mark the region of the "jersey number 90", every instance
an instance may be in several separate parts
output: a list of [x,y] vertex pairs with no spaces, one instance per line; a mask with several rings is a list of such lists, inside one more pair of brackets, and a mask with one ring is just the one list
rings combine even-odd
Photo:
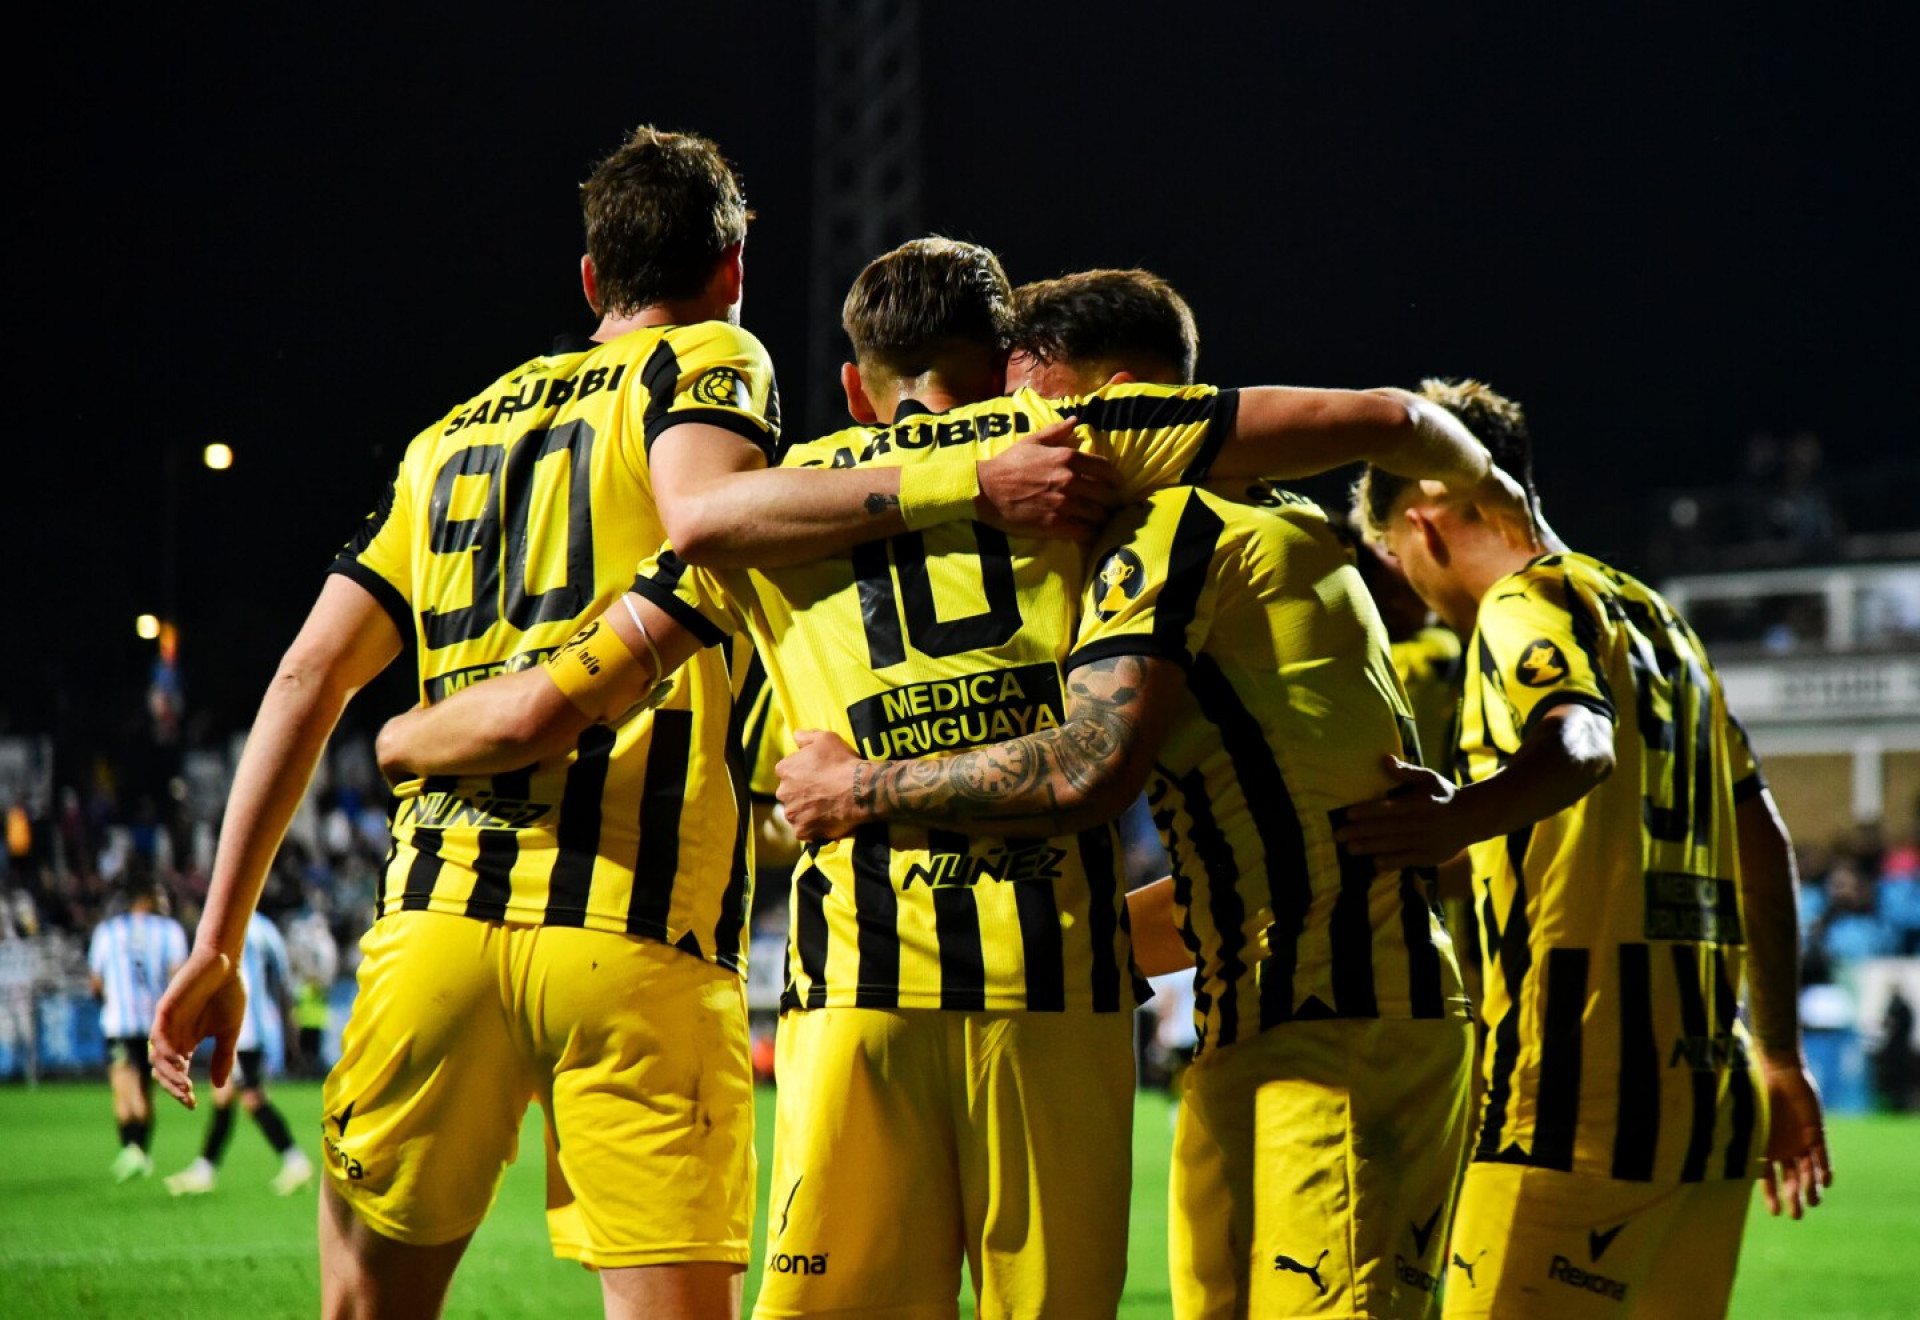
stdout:
[[[555,428],[530,430],[509,444],[475,444],[448,457],[435,476],[429,514],[429,548],[434,554],[471,556],[472,603],[457,609],[424,609],[421,616],[426,647],[440,648],[475,639],[487,632],[504,613],[509,624],[521,632],[543,622],[574,619],[591,603],[594,585],[590,458],[595,436],[587,422],[576,420]],[[570,471],[566,505],[566,572],[563,584],[529,594],[526,581],[533,547],[554,535],[550,508],[533,508],[534,475],[538,464],[568,454]],[[462,478],[483,478],[487,486],[477,514],[463,519],[450,516],[455,484]]]

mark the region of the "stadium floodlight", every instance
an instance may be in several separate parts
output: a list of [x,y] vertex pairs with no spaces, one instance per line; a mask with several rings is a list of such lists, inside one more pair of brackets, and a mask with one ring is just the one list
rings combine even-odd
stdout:
[[232,466],[234,457],[231,447],[224,443],[215,442],[207,445],[203,451],[203,461],[206,468],[223,472]]
[[150,641],[155,640],[161,635],[161,623],[157,616],[150,613],[143,613],[136,617],[136,632],[141,639]]

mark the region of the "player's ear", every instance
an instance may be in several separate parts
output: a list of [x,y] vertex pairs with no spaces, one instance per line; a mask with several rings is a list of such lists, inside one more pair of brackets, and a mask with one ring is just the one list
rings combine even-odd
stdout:
[[1413,536],[1429,557],[1436,563],[1443,566],[1449,562],[1449,552],[1444,532],[1429,507],[1416,505],[1406,508],[1403,515],[1409,523]]
[[597,288],[597,274],[590,254],[584,254],[581,258],[581,279],[584,296],[595,315],[600,315],[602,310]]
[[741,301],[744,278],[743,256],[744,242],[740,241],[731,244],[722,252],[715,277],[721,282],[721,290],[726,296],[726,305],[731,306]]
[[847,401],[849,413],[856,422],[867,425],[878,424],[879,417],[866,392],[857,363],[843,363],[841,370],[841,381]]

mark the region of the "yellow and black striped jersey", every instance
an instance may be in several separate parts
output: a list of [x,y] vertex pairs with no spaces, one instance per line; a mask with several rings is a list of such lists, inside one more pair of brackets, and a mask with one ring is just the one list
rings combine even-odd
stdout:
[[739,745],[744,759],[747,786],[750,798],[771,803],[776,798],[779,782],[776,765],[795,750],[790,730],[779,707],[757,651],[751,651],[752,658],[735,697],[741,708],[738,718],[740,729]]
[[[693,570],[668,551],[643,567],[634,585],[709,643],[744,627],[765,659],[776,700],[794,728],[834,730],[869,759],[910,758],[956,751],[1056,726],[1065,713],[1060,667],[1071,645],[1085,549],[1070,542],[1013,537],[978,522],[956,521],[874,542],[814,564],[754,572]],[[806,853],[796,868],[791,903],[788,1004],[794,1007],[872,1006],[995,1010],[1130,1009],[1140,994],[1124,924],[1122,861],[1111,826],[1063,839],[999,840],[879,823]],[[1079,416],[1091,449],[1112,458],[1129,496],[1201,476],[1232,426],[1238,395],[1205,387],[1119,386],[1079,399],[1048,401],[1027,390],[934,414],[909,403],[890,426],[856,427],[789,450],[784,466],[900,466],[949,453],[985,459],[1067,414]]]
[[1485,956],[1486,1098],[1476,1158],[1641,1181],[1750,1177],[1764,1132],[1746,1029],[1736,1016],[1745,960],[1734,807],[1765,787],[1698,638],[1660,596],[1642,584],[1582,554],[1542,557],[1487,590],[1470,645],[1456,771],[1465,783],[1484,779],[1505,765],[1542,714],[1566,703],[1589,707],[1614,723],[1615,766],[1610,776],[1575,805],[1518,833],[1473,845],[1472,864]]
[[[735,326],[711,323],[635,330],[606,344],[578,343],[520,365],[420,434],[409,446],[389,490],[332,567],[371,591],[416,648],[420,698],[430,703],[488,675],[537,663],[623,594],[636,560],[658,546],[665,533],[654,504],[646,453],[664,429],[689,420],[726,428],[772,453],[777,434],[777,398],[770,361],[756,339]],[[395,841],[378,898],[380,912],[423,909],[518,923],[581,926],[653,937],[733,968],[739,966],[749,883],[742,810],[728,767],[729,666],[719,651],[696,657],[663,706],[613,727],[590,727],[570,755],[504,775],[412,781],[396,790],[392,821]]]
[[1390,644],[1392,661],[1412,710],[1425,762],[1443,766],[1454,743],[1453,726],[1458,710],[1464,670],[1462,644],[1457,634],[1445,626],[1433,625],[1420,630],[1412,636]]
[[1467,1011],[1449,936],[1432,907],[1430,875],[1411,871],[1376,874],[1369,859],[1348,857],[1332,838],[1348,806],[1390,791],[1384,758],[1412,755],[1412,718],[1390,661],[1386,633],[1362,579],[1318,506],[1301,496],[1266,486],[1257,508],[1195,490],[1168,490],[1117,514],[1099,543],[1069,669],[1118,654],[1155,656],[1182,665],[1189,678],[1148,784],[1147,799],[1173,864],[1175,914],[1196,963],[1194,1015],[1201,1049],[1223,1046],[1288,1021],[1338,1017],[1464,1017]]

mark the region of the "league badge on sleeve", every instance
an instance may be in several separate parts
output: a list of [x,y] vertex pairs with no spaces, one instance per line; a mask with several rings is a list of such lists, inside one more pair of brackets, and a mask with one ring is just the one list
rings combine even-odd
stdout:
[[1516,676],[1523,685],[1534,688],[1547,688],[1563,680],[1570,671],[1563,654],[1556,644],[1546,639],[1538,639],[1528,644],[1516,668]]
[[692,397],[706,405],[746,410],[750,408],[751,398],[746,383],[740,372],[731,367],[717,366],[709,369],[697,378],[691,390]]
[[1138,597],[1144,584],[1145,573],[1142,563],[1134,552],[1124,546],[1115,548],[1102,559],[1096,570],[1095,613],[1101,621],[1110,620],[1132,600]]

